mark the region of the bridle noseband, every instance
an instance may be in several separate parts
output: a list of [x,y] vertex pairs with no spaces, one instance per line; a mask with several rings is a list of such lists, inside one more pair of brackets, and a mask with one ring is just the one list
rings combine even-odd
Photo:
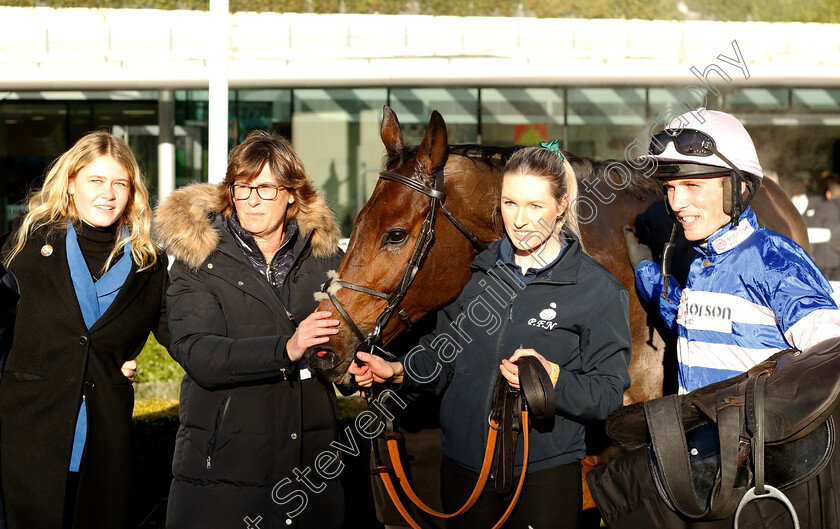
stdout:
[[[361,342],[360,351],[370,351],[374,344],[380,340],[382,331],[395,311],[406,326],[407,330],[411,329],[412,323],[408,314],[400,305],[407,292],[429,253],[434,240],[435,227],[438,205],[443,213],[458,230],[467,237],[476,249],[480,251],[488,247],[468,227],[459,220],[445,204],[446,196],[444,189],[444,171],[442,167],[435,172],[434,187],[430,187],[418,180],[390,171],[379,172],[379,179],[395,181],[430,198],[430,208],[424,220],[417,240],[410,258],[402,275],[394,290],[389,294],[366,287],[352,284],[332,277],[322,286],[322,292],[327,294],[330,300]],[[387,300],[386,306],[377,318],[373,331],[366,335],[361,331],[333,293],[328,290],[333,284]]]

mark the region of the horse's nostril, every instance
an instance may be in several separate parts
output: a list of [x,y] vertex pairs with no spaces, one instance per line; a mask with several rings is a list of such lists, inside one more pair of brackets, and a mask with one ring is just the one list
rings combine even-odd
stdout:
[[316,356],[323,358],[328,355],[328,351],[321,350],[316,353]]

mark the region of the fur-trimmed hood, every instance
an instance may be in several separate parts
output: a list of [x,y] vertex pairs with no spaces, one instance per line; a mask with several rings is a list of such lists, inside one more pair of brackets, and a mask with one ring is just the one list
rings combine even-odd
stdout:
[[[173,192],[157,206],[153,223],[153,233],[156,240],[168,253],[196,270],[217,249],[219,242],[219,233],[212,225],[212,214],[220,212],[223,205],[220,201],[219,184],[191,184]],[[329,207],[325,199],[319,194],[313,202],[305,207],[300,207],[296,218],[301,235],[305,238],[311,236],[311,254],[318,259],[335,256],[339,252],[338,243],[341,233],[335,214]]]

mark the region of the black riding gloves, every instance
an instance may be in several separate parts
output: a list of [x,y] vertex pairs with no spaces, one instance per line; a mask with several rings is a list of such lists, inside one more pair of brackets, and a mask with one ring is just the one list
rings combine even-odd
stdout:
[[642,261],[653,261],[652,252],[650,247],[637,241],[633,229],[628,225],[624,225],[623,228],[630,263],[634,271]]

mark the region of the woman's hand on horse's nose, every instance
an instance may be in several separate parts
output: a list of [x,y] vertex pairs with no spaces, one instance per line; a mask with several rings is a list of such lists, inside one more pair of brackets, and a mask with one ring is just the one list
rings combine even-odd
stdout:
[[302,321],[288,341],[286,347],[287,354],[290,360],[295,361],[299,360],[308,348],[317,345],[325,343],[329,341],[331,336],[338,333],[339,320],[329,319],[331,312],[327,311],[318,311],[316,310]]

